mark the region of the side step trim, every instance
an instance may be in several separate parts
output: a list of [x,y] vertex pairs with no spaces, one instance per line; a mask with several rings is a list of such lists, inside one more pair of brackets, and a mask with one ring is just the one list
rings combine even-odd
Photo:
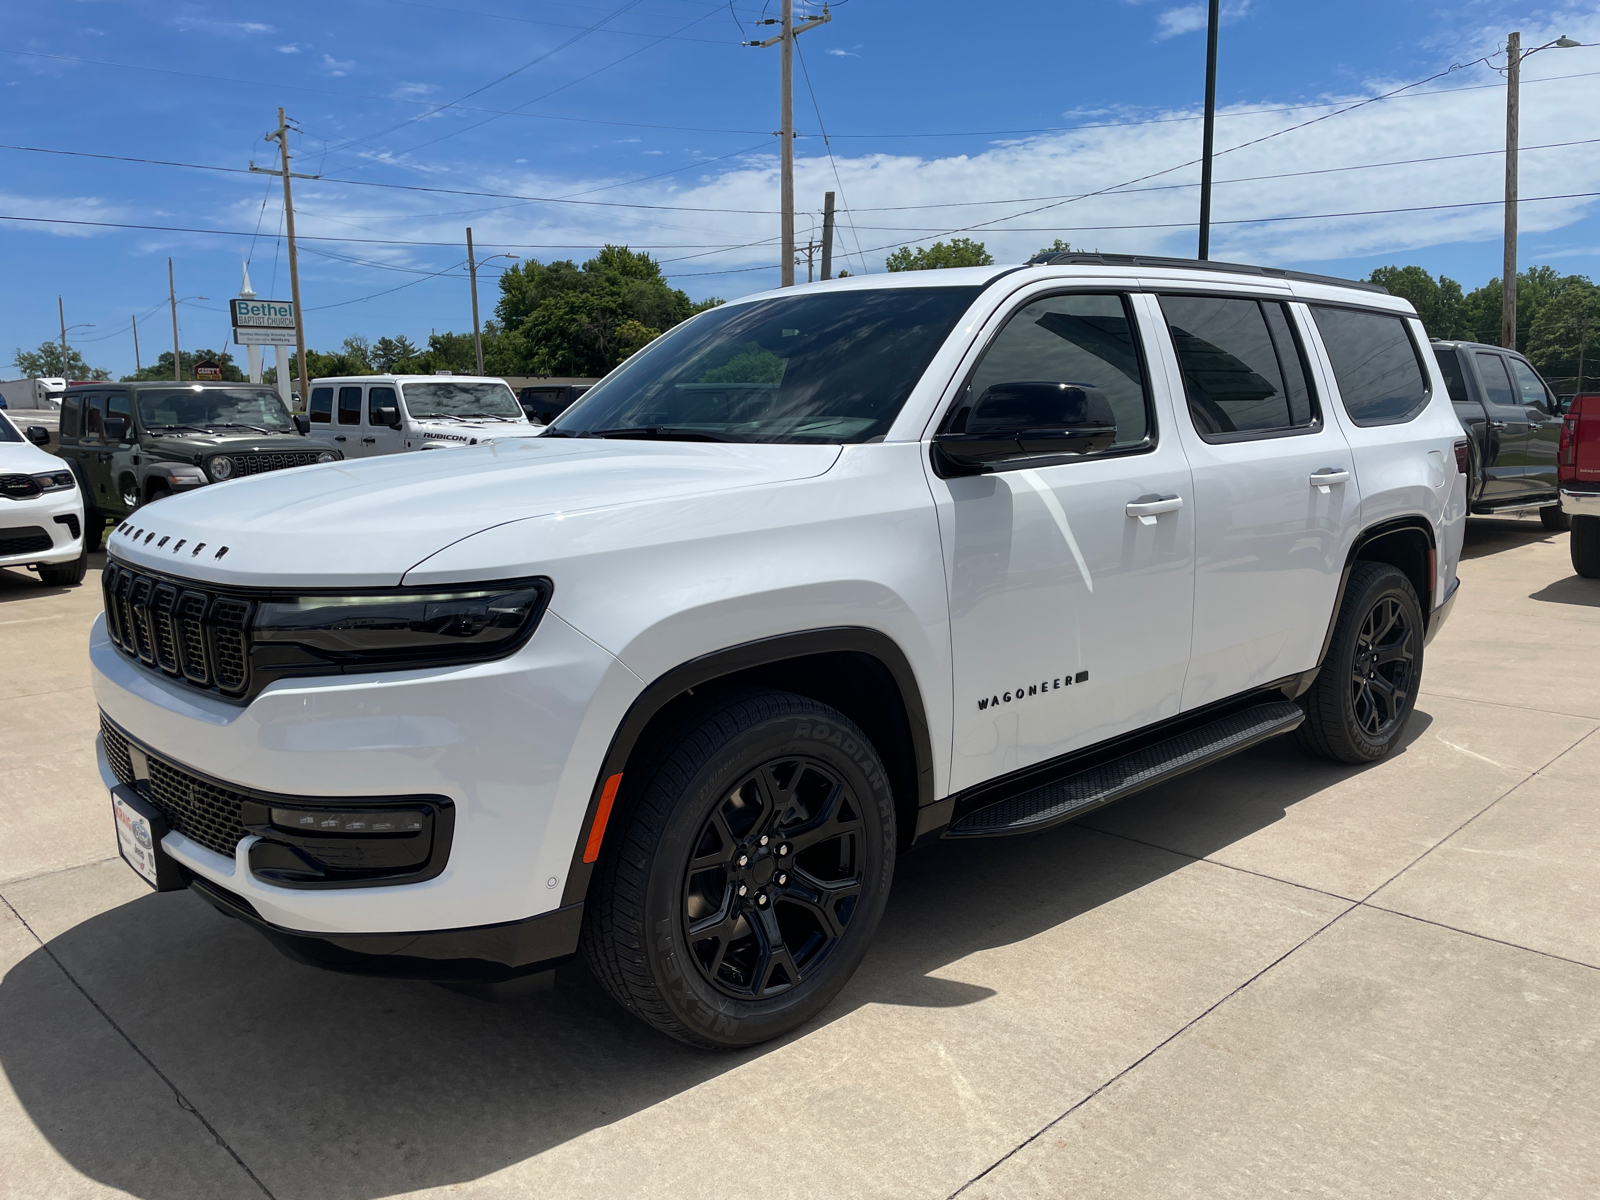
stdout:
[[1232,714],[1109,761],[974,810],[951,825],[944,838],[995,837],[1036,831],[1060,824],[1087,811],[1204,766],[1296,728],[1304,719],[1304,712],[1295,704],[1284,701],[1261,704]]

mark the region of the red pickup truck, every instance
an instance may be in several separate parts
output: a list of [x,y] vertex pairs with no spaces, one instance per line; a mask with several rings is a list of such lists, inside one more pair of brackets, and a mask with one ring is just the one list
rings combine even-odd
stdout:
[[1571,517],[1570,553],[1574,569],[1581,577],[1600,578],[1600,392],[1576,394],[1564,416],[1559,443],[1557,464],[1562,510]]

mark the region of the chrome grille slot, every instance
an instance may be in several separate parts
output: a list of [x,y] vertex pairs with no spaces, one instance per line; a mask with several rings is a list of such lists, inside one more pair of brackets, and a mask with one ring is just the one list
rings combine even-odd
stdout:
[[147,664],[155,666],[150,601],[154,588],[154,582],[148,577],[141,576],[134,579],[128,595],[127,605],[132,614],[132,626],[134,647],[139,658]]
[[177,588],[168,582],[156,585],[153,594],[150,616],[156,662],[164,672],[177,673],[179,669],[176,631],[173,612],[178,596]]
[[251,606],[246,602],[218,597],[212,604],[211,616],[212,644],[217,686],[226,691],[243,691],[248,677],[247,652],[245,630]]

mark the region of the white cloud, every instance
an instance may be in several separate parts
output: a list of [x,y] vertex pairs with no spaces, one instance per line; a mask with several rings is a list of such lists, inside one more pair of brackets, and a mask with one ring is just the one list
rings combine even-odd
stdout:
[[[126,211],[98,197],[42,197],[0,193],[0,209],[14,216],[44,218],[57,221],[117,221],[130,219]],[[113,231],[88,225],[51,224],[42,221],[37,224],[28,223],[34,230],[64,237],[92,237]]]
[[[436,85],[418,82],[402,82],[389,93],[390,98],[398,100],[419,100],[439,90]],[[353,66],[353,63],[339,65],[348,66]]]
[[241,22],[219,21],[194,17],[183,16],[175,19],[177,28],[185,32],[202,32],[229,38],[236,38],[258,34],[277,32],[276,28],[267,24],[256,22]]
[[862,57],[858,54],[838,48],[830,48],[825,52],[831,56],[846,57]]
[[356,65],[354,60],[343,61],[337,60],[325,53],[321,56],[321,65],[331,76],[338,77],[344,76],[348,71]]
[[297,44],[278,45],[276,49],[279,53],[288,54],[296,54],[301,53],[301,47]]
[[1167,10],[1159,14],[1156,38],[1163,39],[1206,28],[1208,23],[1207,7],[1200,3]]

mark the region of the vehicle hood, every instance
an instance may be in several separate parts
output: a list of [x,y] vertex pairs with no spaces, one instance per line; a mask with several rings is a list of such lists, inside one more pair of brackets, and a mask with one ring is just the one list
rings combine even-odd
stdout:
[[749,489],[824,474],[839,458],[838,446],[656,442],[598,439],[515,438],[454,453],[408,453],[282,470],[213,485],[159,501],[135,512],[107,540],[108,551],[128,563],[195,579],[244,586],[380,586],[397,584],[411,567],[461,538],[507,522],[632,505],[671,503],[686,497]]
[[26,473],[32,474],[61,469],[66,465],[63,459],[42,450],[28,442],[0,442],[0,474]]
[[150,452],[172,454],[187,460],[197,456],[205,457],[220,453],[280,453],[298,450],[321,450],[329,448],[296,433],[282,434],[260,434],[244,432],[236,434],[190,433],[162,433],[145,433],[141,440],[142,448]]
[[535,437],[543,428],[526,421],[486,419],[437,419],[421,420],[411,418],[410,437],[451,446],[465,446],[508,437]]

